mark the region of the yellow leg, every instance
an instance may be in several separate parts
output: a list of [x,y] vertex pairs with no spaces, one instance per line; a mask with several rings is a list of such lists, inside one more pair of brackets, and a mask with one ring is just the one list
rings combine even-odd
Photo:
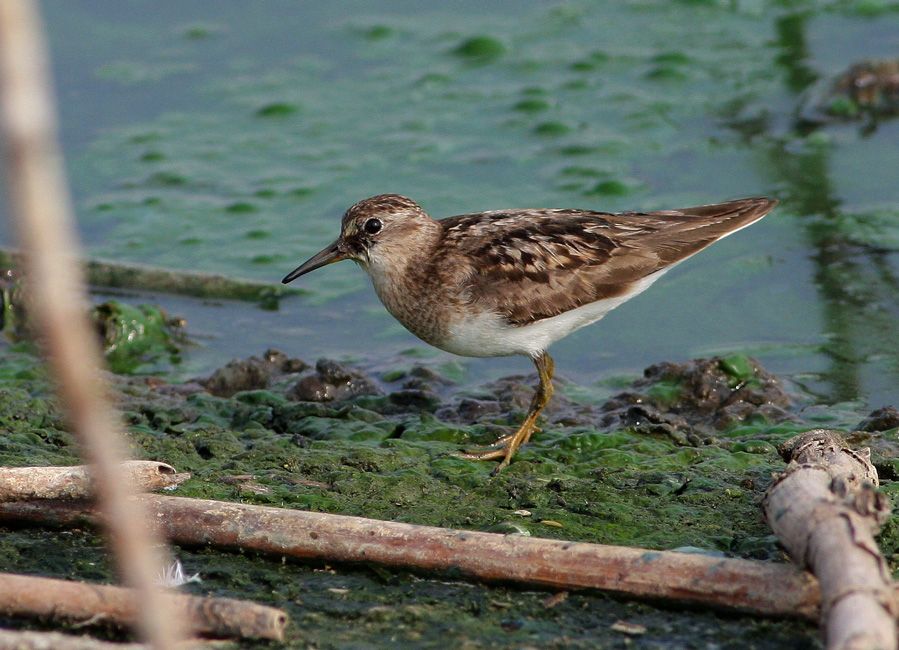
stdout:
[[473,460],[493,460],[502,459],[499,465],[494,469],[493,474],[497,474],[509,465],[510,461],[521,445],[526,444],[538,428],[536,422],[541,412],[553,395],[553,386],[552,381],[554,370],[554,362],[547,352],[543,352],[540,356],[533,359],[538,372],[539,384],[533,398],[527,415],[523,423],[515,433],[502,437],[494,442],[489,450],[461,454],[461,457]]

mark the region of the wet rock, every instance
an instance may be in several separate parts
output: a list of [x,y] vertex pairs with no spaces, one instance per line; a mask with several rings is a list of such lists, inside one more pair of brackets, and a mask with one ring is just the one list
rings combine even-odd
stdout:
[[176,395],[185,397],[206,391],[206,387],[197,382],[186,382],[182,384],[162,384],[153,388],[157,392],[166,395]]
[[388,383],[401,382],[401,389],[420,390],[438,392],[442,389],[455,383],[435,370],[426,366],[417,364],[408,369],[400,368],[392,370],[383,374],[382,378]]
[[870,432],[880,432],[899,427],[899,410],[892,406],[886,406],[870,413],[856,428],[860,430]]
[[761,417],[772,423],[793,418],[787,409],[793,402],[775,377],[761,368],[757,361],[739,355],[723,358],[700,359],[681,364],[666,362],[651,366],[645,370],[643,378],[635,382],[630,390],[612,397],[602,408],[601,424],[605,427],[627,427],[643,432],[668,436],[682,444],[700,444],[708,441],[715,432],[753,417]]
[[463,422],[470,423],[478,422],[482,418],[499,414],[502,410],[499,401],[489,400],[483,400],[471,398],[463,398],[459,402],[455,409],[458,419]]
[[299,359],[289,357],[283,352],[273,349],[269,349],[260,357],[253,356],[242,360],[233,360],[223,367],[217,370],[208,378],[200,381],[211,394],[222,397],[229,397],[240,391],[258,390],[268,388],[274,378],[279,376],[301,372],[310,366]]
[[[454,404],[442,406],[435,415],[442,420],[469,424],[478,423],[484,424],[483,420],[503,414],[507,416],[509,425],[517,425],[529,408],[537,387],[537,377],[518,375],[501,378],[484,386],[476,395],[463,396]],[[593,407],[574,403],[557,390],[543,412],[543,416],[555,425],[568,426],[591,425],[596,423],[598,415]],[[557,385],[565,380],[555,379]]]
[[439,396],[428,390],[412,389],[404,389],[392,393],[388,396],[391,402],[396,405],[407,409],[434,412],[440,405],[441,401]]
[[288,392],[288,397],[296,400],[318,402],[339,401],[362,395],[379,395],[383,393],[373,381],[358,371],[352,370],[332,360],[326,359],[321,359],[316,363],[315,373],[302,377]]

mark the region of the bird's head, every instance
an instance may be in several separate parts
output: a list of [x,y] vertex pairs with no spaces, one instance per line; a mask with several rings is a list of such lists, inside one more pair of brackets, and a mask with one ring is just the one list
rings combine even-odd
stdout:
[[335,262],[347,259],[353,260],[368,268],[385,260],[397,261],[409,258],[424,243],[424,239],[435,223],[419,205],[407,197],[396,194],[384,194],[365,199],[353,205],[343,214],[340,237],[331,244],[298,267],[281,280],[286,284],[309,272]]

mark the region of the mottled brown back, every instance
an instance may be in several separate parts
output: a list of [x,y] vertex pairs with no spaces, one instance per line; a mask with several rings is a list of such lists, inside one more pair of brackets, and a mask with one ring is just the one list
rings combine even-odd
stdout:
[[[452,217],[439,221],[443,229],[443,239],[436,251],[452,251],[457,267],[452,274],[462,285],[460,289],[469,305],[496,311],[516,326],[556,315],[595,301],[626,294],[634,283],[696,253],[724,236],[761,218],[776,205],[776,201],[765,198],[748,198],[719,204],[647,213],[630,212],[617,214],[575,210],[528,210],[498,211]],[[435,269],[440,268],[442,254],[433,259]]]

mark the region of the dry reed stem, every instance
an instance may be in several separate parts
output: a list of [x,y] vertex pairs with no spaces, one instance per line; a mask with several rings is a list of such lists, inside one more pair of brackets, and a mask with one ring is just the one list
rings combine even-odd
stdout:
[[48,57],[36,3],[29,0],[1,0],[0,7],[0,101],[2,105],[2,139],[4,143],[9,195],[27,262],[26,270],[31,288],[32,309],[72,428],[81,442],[84,455],[92,469],[102,509],[106,513],[110,539],[124,580],[138,590],[141,603],[140,633],[157,649],[172,648],[180,637],[177,611],[169,611],[152,581],[163,561],[155,547],[161,543],[157,532],[147,527],[142,507],[128,499],[131,489],[119,462],[126,456],[118,432],[120,422],[107,402],[99,372],[101,354],[86,316],[86,295],[77,261],[79,252],[56,132],[56,119],[49,75]]

